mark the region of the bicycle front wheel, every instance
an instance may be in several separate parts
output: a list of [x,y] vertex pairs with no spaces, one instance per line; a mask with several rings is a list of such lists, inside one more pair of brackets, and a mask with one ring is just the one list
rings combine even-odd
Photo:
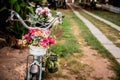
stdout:
[[31,79],[32,80],[38,80],[37,75],[33,75]]

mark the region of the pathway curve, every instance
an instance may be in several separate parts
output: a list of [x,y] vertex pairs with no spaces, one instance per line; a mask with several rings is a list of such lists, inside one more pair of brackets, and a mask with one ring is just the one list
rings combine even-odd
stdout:
[[[119,31],[120,31],[120,26],[117,25],[107,20],[96,15],[92,13],[87,11],[84,9],[81,10],[88,14],[97,19],[105,23],[106,24],[110,25],[111,27]],[[74,5],[77,7],[80,7],[76,5]]]
[[109,25],[113,28],[119,31],[120,31],[120,26],[117,25],[111,22],[100,17],[94,14],[87,11],[83,9],[84,12],[88,14],[101,21]]
[[108,39],[107,38],[98,28],[97,29],[95,25],[94,25],[88,20],[81,15],[80,14],[78,11],[74,10],[70,4],[68,4],[72,10],[76,15],[76,17],[77,15],[79,19],[80,18],[86,25],[92,33],[104,47],[114,56],[118,63],[119,62],[120,64],[120,54],[119,51],[120,53],[120,48],[117,47]]

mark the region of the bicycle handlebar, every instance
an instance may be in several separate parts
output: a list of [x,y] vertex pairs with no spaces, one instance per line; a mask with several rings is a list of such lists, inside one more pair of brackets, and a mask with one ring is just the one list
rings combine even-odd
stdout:
[[[19,20],[27,30],[28,29],[30,28],[21,17],[18,13],[13,10],[10,9],[9,11],[11,11],[11,15],[6,21],[6,22],[10,20],[12,21],[16,20],[12,17],[16,16],[18,18],[18,22]],[[48,29],[58,20],[60,24],[62,20],[62,19],[64,16],[61,12],[57,12],[56,16],[50,23],[46,28],[40,28],[43,29]],[[37,28],[39,28],[38,26]]]

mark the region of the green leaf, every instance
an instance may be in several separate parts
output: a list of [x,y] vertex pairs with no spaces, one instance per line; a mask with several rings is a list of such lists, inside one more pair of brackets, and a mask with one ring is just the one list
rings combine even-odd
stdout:
[[18,1],[16,0],[9,0],[9,3],[13,5],[14,4]]
[[6,6],[5,6],[1,8],[0,11],[1,12],[5,10],[6,8],[7,10]]
[[16,11],[19,12],[20,10],[20,5],[16,2],[14,6]]
[[24,2],[20,3],[21,8],[22,7],[25,7],[27,5],[25,4],[27,3]]
[[34,13],[34,11],[33,7],[27,6],[27,8],[33,15]]

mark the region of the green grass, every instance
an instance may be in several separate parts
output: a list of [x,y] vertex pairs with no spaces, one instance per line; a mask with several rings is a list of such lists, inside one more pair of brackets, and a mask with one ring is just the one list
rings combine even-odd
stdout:
[[[61,56],[64,56],[69,55],[75,52],[79,52],[78,45],[78,43],[75,37],[71,32],[72,32],[71,29],[71,24],[68,17],[65,17],[63,22],[65,22],[62,25],[56,26],[53,28],[53,32],[54,34],[57,29],[62,30],[62,33],[60,30],[60,34],[61,33],[59,37],[57,37],[57,44],[52,46],[51,49],[53,52]],[[92,34],[86,26],[79,18],[74,15],[74,13],[72,13],[72,10],[69,14],[72,18],[73,19],[74,19],[79,26],[79,28],[81,31],[80,36],[81,36],[85,39],[88,44],[89,45],[94,49],[99,51],[103,56],[104,57],[108,57],[111,61],[113,64],[112,69],[114,69],[115,73],[116,71],[117,77],[113,80],[120,80],[120,64],[118,64],[114,58],[102,45]],[[66,75],[62,75],[62,73],[60,72],[57,73],[55,77],[65,77],[67,80],[68,76]],[[77,68],[72,70],[71,69],[72,73],[78,73],[78,69],[80,69],[80,67]],[[72,63],[79,63],[77,62],[74,60],[73,60],[68,64],[71,65]],[[68,61],[69,56],[67,59]],[[76,64],[72,64],[74,65]]]
[[94,14],[99,16],[112,22],[115,24],[120,26],[120,12],[119,14],[107,11],[103,10],[88,10],[93,13],[94,13]]
[[119,31],[118,31],[114,29],[108,25],[98,20],[93,17],[82,11],[79,11],[81,15],[82,15],[90,21],[98,28],[105,34],[107,38],[113,42],[116,46],[120,47],[119,45],[120,43],[118,42],[116,43],[117,40],[119,40],[120,34],[119,36]]
[[101,53],[103,53],[101,54],[105,57],[108,57],[111,61],[113,64],[112,69],[114,69],[117,75],[117,77],[113,80],[119,80],[120,78],[120,64],[118,64],[113,56],[105,49],[102,45],[92,34],[83,22],[77,17],[72,13],[69,14],[73,17],[73,18],[78,24],[81,31],[82,31],[80,35],[83,36],[86,41],[87,41],[88,45],[92,46],[94,50],[95,48],[97,50]]
[[72,59],[68,61],[70,62],[67,63],[67,67],[70,67],[70,73],[73,74],[79,74],[82,69],[84,69],[85,65],[80,62],[79,62],[76,60]]
[[[70,28],[71,28],[71,25],[68,19],[67,21],[67,18],[64,18],[63,20],[63,24],[59,25],[58,25],[54,27],[53,28],[52,32],[55,33],[56,30],[61,29],[62,31],[60,36],[56,38],[57,40],[57,44],[53,45],[51,48],[52,52],[53,52],[59,55],[60,56],[64,56],[69,55],[75,52],[80,52],[78,45],[79,45],[78,42],[71,32],[72,32]],[[59,33],[60,35],[59,31],[58,33],[55,34],[58,34]]]
[[[52,31],[52,33],[51,34],[56,36],[57,44],[53,45],[50,47],[51,51],[55,53],[62,58],[59,58],[59,59],[63,58],[61,59],[65,59],[66,58],[66,56],[68,61],[69,55],[70,57],[72,53],[78,53],[78,55],[80,51],[81,52],[79,48],[80,45],[79,44],[76,38],[72,33],[71,25],[69,20],[65,17],[63,20],[63,24],[60,24],[59,26],[59,24],[55,26],[53,26]],[[63,71],[61,68],[63,68],[62,66],[60,69],[59,67],[60,70],[56,73],[51,75],[51,74],[46,75],[51,77],[52,76],[53,76],[58,79],[61,78],[67,79],[70,80],[70,79],[69,75],[65,74],[64,75],[62,71]],[[63,63],[67,61],[65,61],[63,61],[60,65],[65,64]]]
[[[99,41],[94,37],[90,31],[83,22],[72,13],[70,13],[71,17],[73,17],[73,18],[77,23],[79,26],[79,28],[82,32],[79,34],[84,37],[86,42],[87,42],[88,45],[92,46],[93,49],[98,50],[101,52],[102,52],[106,53],[102,55],[104,56],[108,56],[107,55],[109,56],[109,52],[105,49]],[[110,57],[111,57],[111,56],[110,55]]]

